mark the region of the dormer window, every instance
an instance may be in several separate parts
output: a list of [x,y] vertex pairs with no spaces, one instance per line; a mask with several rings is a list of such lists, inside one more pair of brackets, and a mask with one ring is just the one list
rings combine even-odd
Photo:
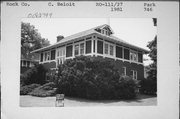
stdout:
[[105,35],[109,35],[108,36],[110,35],[110,31],[109,31],[105,29],[101,29],[101,33]]

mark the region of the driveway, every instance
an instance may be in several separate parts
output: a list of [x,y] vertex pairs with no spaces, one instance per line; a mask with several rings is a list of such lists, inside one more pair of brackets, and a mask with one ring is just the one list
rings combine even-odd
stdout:
[[[84,99],[76,98],[65,97],[64,101],[64,105],[65,107],[82,106],[156,106],[157,104],[157,97],[150,96],[144,95],[140,95],[136,98],[138,99],[130,100],[107,100],[97,101]],[[55,105],[55,97],[38,97],[27,95],[25,96],[20,96],[20,106],[23,107],[54,107]]]

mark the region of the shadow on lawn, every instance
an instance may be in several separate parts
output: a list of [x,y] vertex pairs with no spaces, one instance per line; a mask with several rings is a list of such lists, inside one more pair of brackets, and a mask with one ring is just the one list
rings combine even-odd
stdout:
[[110,103],[121,102],[121,101],[129,103],[134,102],[142,102],[142,98],[143,99],[153,98],[157,96],[145,95],[139,94],[141,95],[138,95],[135,99],[131,99],[127,100],[129,99],[125,100],[126,99],[118,100],[92,100],[81,98],[67,97],[66,98],[66,99],[75,101],[80,102],[88,102],[91,103],[89,102],[96,103],[104,103],[105,104]]

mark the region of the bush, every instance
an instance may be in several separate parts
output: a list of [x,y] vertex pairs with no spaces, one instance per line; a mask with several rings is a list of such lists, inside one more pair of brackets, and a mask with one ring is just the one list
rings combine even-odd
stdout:
[[144,94],[147,94],[156,95],[157,89],[157,84],[155,80],[149,79],[143,79],[143,81],[142,79],[140,83],[141,87],[140,92]]
[[21,78],[20,81],[21,85],[27,85],[35,83],[38,84],[42,84],[46,83],[46,76],[47,70],[42,66],[44,65],[38,64],[40,65],[35,65],[35,66],[28,70],[23,74],[22,74],[20,78]]
[[31,92],[29,94],[33,96],[44,97],[50,96],[54,96],[56,93],[56,91],[55,84],[52,82],[48,83],[47,83],[41,86],[36,88]]
[[20,89],[20,95],[26,95],[32,91],[36,88],[40,86],[39,84],[30,84],[32,85],[21,86]]
[[114,62],[103,58],[99,58],[95,57],[93,58],[81,56],[73,59],[67,60],[64,64],[59,66],[58,81],[58,88],[57,93],[63,93],[67,96],[79,97],[91,99],[130,99],[135,97],[136,95],[135,91],[136,87],[136,82],[129,77],[121,77],[119,72],[115,67]]

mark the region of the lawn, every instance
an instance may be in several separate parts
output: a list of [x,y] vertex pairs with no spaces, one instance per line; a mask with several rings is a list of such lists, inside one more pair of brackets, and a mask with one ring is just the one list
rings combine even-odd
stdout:
[[[76,98],[65,97],[64,104],[65,107],[82,106],[156,106],[157,104],[157,97],[144,95],[140,95],[136,98],[138,99],[130,100],[102,100],[94,101],[96,100],[91,100]],[[38,97],[27,95],[25,96],[20,96],[20,106],[23,107],[54,107],[55,105],[55,97]]]

